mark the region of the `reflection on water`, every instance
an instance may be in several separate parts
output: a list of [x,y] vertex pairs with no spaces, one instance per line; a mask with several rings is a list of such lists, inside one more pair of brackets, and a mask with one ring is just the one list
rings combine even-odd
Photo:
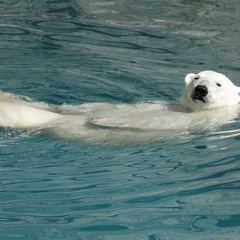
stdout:
[[[50,140],[39,134],[33,135],[20,131],[5,129],[0,129],[0,187],[0,235],[2,239],[166,239],[239,239],[239,156],[239,121],[238,117],[227,125],[221,126],[214,132],[197,132],[191,141],[161,142],[153,146],[113,148],[86,145]],[[182,92],[184,76],[188,73],[209,69],[223,72],[239,86],[239,4],[237,0],[209,1],[164,0],[159,1],[135,0],[119,0],[107,1],[93,0],[37,1],[11,0],[0,2],[0,40],[1,56],[0,60],[1,90],[27,96],[51,104],[63,104],[76,105],[88,102],[133,103],[145,101],[164,100],[169,101],[178,99]]]

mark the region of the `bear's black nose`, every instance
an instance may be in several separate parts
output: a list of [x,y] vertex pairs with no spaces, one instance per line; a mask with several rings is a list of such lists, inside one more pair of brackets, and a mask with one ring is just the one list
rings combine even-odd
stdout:
[[202,85],[197,85],[199,86],[196,86],[195,90],[195,94],[200,97],[204,97],[208,94],[208,90],[206,86]]

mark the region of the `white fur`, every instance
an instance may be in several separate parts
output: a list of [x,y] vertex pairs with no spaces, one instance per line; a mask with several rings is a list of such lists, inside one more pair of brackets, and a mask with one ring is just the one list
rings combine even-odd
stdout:
[[[86,104],[75,106],[64,105],[59,107],[54,107],[55,113],[51,107],[40,103],[35,103],[22,100],[12,94],[0,92],[0,126],[14,128],[41,129],[49,132],[54,136],[73,141],[81,141],[89,143],[96,143],[116,145],[135,145],[148,143],[166,139],[185,136],[189,133],[201,130],[211,130],[222,124],[226,123],[236,117],[238,112],[238,104],[240,100],[239,94],[240,88],[234,85],[227,77],[222,74],[211,71],[204,71],[197,74],[188,74],[185,79],[186,86],[180,99],[180,103],[171,103],[160,101],[135,104],[136,105],[121,104],[117,105],[104,103],[98,103]],[[192,98],[192,94],[198,85],[205,86],[208,90],[208,94],[204,96],[203,101]]]
[[[203,71],[197,74],[190,73],[185,78],[186,89],[183,92],[181,99],[181,103],[192,110],[212,109],[213,108],[232,105],[238,104],[240,101],[240,88],[236,86],[223,74],[212,71]],[[194,89],[199,85],[206,86],[208,90],[208,94],[204,97],[205,103],[199,100],[194,101],[191,96]]]
[[8,93],[0,92],[0,126],[6,127],[19,128],[33,128],[42,127],[52,122],[60,119],[64,117],[63,116],[59,114],[45,110],[36,108],[24,101],[22,101],[13,95]]

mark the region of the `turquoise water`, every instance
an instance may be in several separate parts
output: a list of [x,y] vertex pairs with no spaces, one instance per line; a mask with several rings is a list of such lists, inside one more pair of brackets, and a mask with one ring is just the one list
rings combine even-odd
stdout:
[[[132,147],[111,147],[95,146],[52,139],[42,134],[29,134],[25,131],[0,128],[0,239],[38,239],[62,239],[141,240],[240,239],[240,173],[239,162],[240,156],[238,132],[233,132],[240,127],[239,118],[221,127],[212,133],[200,131],[188,141],[172,141],[160,142],[150,146]],[[0,2],[0,56],[1,90],[27,96],[54,105],[68,104],[75,105],[92,102],[133,103],[140,101],[163,100],[169,101],[178,99],[184,86],[183,79],[186,74],[207,69],[215,70],[225,74],[240,87],[239,71],[239,38],[240,8],[237,0],[207,1],[166,0],[162,1],[133,0],[129,1],[121,0],[108,1],[96,0],[35,1],[12,0]]]

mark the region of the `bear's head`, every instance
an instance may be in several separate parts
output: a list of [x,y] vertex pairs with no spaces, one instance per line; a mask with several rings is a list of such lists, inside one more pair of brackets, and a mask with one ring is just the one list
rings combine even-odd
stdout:
[[231,105],[238,104],[240,101],[240,88],[236,86],[223,74],[212,71],[203,71],[197,74],[192,73],[188,74],[185,78],[185,82],[186,86],[184,90],[180,100],[183,105],[193,110],[211,109],[213,108]]

